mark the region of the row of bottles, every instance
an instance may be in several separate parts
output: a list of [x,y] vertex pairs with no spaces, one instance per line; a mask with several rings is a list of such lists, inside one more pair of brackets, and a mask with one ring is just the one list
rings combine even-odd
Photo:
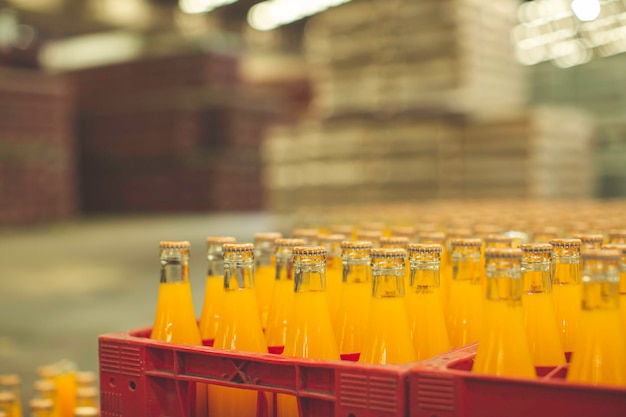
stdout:
[[67,361],[62,361],[53,365],[42,366],[37,369],[38,379],[33,383],[34,396],[28,403],[27,410],[23,409],[21,401],[21,378],[15,374],[8,374],[0,375],[0,412],[4,413],[5,417],[20,417],[24,416],[39,417],[99,417],[98,390],[96,386],[96,375],[92,372],[86,372],[76,371],[74,365]]

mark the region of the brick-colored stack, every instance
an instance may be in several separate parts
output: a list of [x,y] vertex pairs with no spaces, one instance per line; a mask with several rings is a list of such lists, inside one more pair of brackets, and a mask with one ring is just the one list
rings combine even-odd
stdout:
[[47,76],[39,73],[0,69],[0,225],[7,226],[70,218],[77,210],[76,175],[75,165],[76,157],[72,100],[68,84],[61,78]]

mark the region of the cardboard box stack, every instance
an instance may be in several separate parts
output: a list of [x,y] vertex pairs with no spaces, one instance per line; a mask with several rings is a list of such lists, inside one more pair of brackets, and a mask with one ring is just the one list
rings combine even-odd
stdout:
[[46,76],[42,73],[0,69],[0,225],[7,226],[71,218],[77,212],[76,171],[76,154],[71,91],[67,82],[63,78]]

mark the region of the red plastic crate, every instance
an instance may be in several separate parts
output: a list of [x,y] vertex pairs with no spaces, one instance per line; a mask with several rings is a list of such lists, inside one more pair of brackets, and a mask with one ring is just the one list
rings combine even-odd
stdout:
[[408,377],[410,417],[554,417],[558,416],[577,417],[621,417],[626,416],[626,388],[569,383],[565,381],[567,365],[554,368],[537,368],[538,380],[478,375],[470,373],[474,361],[477,345],[470,345],[419,363],[410,372]]
[[353,362],[308,360],[285,357],[277,355],[228,351],[206,347],[185,346],[155,341],[148,338],[150,328],[99,336],[99,349],[101,404],[101,417],[192,417],[196,382],[296,395],[304,417],[404,417],[408,415],[406,379],[411,365],[365,365]]

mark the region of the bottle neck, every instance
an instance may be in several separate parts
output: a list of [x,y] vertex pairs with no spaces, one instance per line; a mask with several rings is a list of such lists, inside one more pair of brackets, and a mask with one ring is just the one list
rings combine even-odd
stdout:
[[161,250],[160,256],[161,270],[160,283],[166,283],[189,282],[189,268],[188,264],[189,260],[189,250],[185,249],[173,249],[170,248]]
[[410,271],[411,269],[410,282],[411,288],[417,290],[440,287],[440,278],[439,274],[440,268],[440,255],[435,253],[429,253],[418,256],[410,256]]
[[260,241],[255,244],[255,266],[273,266],[273,256],[275,249],[273,241]]
[[513,305],[521,305],[522,284],[520,260],[516,259],[504,259],[497,258],[493,259],[488,259],[486,265],[487,288],[486,295],[487,300],[494,301],[511,303]]
[[375,260],[372,266],[372,278],[373,282],[372,291],[372,296],[376,298],[383,298],[404,297],[405,293],[404,282],[404,259],[398,258],[384,258]]
[[580,248],[554,248],[551,255],[552,267],[551,273],[552,277],[552,282],[554,285],[573,284],[580,284],[581,280]]
[[208,262],[207,276],[218,276],[220,277],[224,275],[224,261],[223,257],[222,244],[209,244],[207,251],[207,264]]
[[325,292],[326,288],[326,263],[325,256],[319,255],[321,256],[294,256],[294,289],[295,293]]
[[254,288],[254,255],[250,252],[231,252],[224,255],[224,289],[227,291],[249,289]]
[[281,247],[276,250],[276,270],[275,281],[293,281],[294,277],[293,261],[292,256],[292,248],[288,247]]
[[521,265],[522,277],[522,289],[524,293],[534,294],[535,293],[552,293],[551,274],[551,264],[549,255],[535,255],[533,256],[525,255]]
[[583,266],[582,310],[616,310],[619,306],[619,269],[617,261],[586,260]]
[[367,283],[371,282],[371,270],[369,250],[351,250],[349,251],[344,251],[342,256],[343,272],[343,282],[351,284],[358,283]]
[[453,274],[453,280],[458,281],[468,281],[474,284],[480,284],[480,264],[481,256],[479,247],[458,247],[453,250],[452,256]]

